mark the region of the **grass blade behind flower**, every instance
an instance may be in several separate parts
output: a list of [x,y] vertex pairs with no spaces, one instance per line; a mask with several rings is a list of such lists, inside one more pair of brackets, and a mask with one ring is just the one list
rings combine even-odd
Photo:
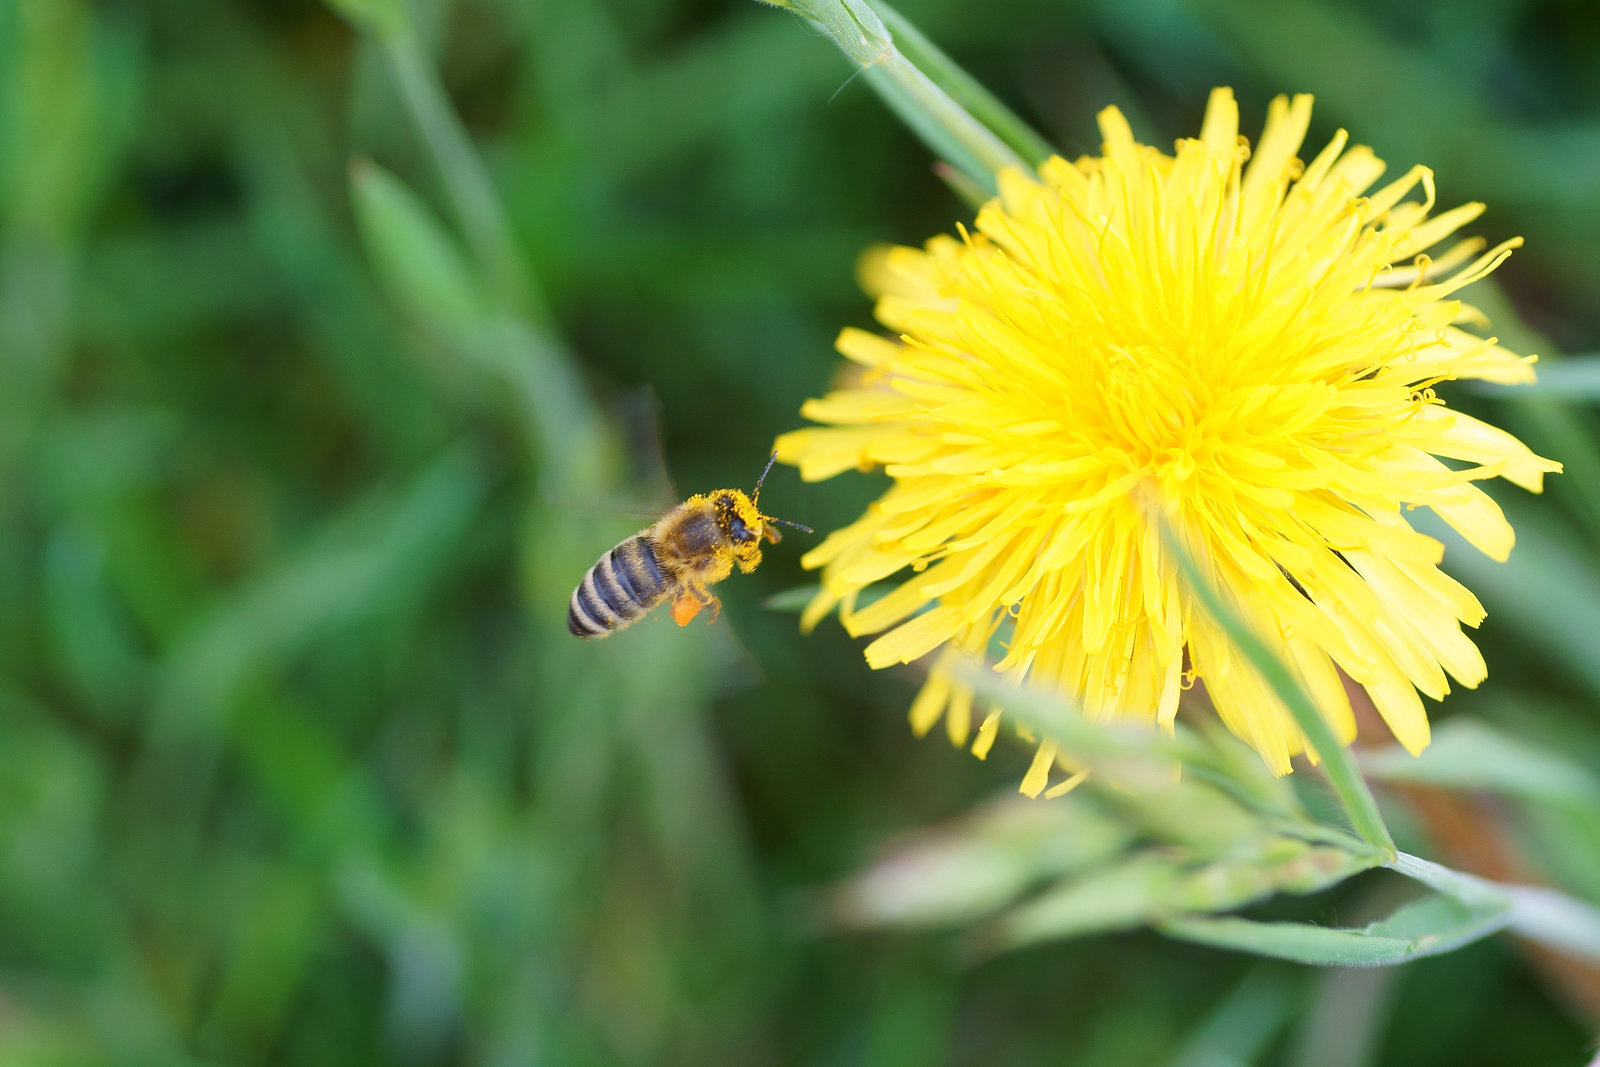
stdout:
[[1190,557],[1163,515],[1151,508],[1151,521],[1159,522],[1164,545],[1172,552],[1193,594],[1285,704],[1321,760],[1324,771],[1344,807],[1354,829],[1366,841],[1392,854],[1396,848],[1373,796],[1347,748],[1339,743],[1314,703],[1281,660],[1218,595]]

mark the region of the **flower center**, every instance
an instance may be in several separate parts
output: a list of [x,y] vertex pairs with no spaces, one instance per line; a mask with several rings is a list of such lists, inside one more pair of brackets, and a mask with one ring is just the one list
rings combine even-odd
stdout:
[[1163,344],[1145,343],[1130,345],[1108,344],[1095,352],[1101,372],[1085,405],[1094,415],[1079,425],[1088,446],[1118,456],[1127,473],[1156,475],[1164,484],[1188,482],[1217,444],[1211,428],[1215,401],[1211,387],[1196,376],[1182,347]]

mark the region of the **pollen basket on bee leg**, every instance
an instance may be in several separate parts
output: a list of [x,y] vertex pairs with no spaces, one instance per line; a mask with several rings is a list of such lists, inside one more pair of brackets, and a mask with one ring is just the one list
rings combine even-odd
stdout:
[[679,627],[687,626],[708,604],[692,593],[683,593],[672,604],[672,617]]

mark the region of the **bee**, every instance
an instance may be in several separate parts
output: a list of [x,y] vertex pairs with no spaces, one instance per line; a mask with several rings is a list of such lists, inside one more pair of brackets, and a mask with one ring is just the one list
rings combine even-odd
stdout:
[[710,609],[712,621],[720,613],[720,602],[708,588],[728,576],[736,563],[742,574],[751,572],[760,564],[762,540],[778,543],[782,538],[775,523],[812,533],[809,527],[762,514],[758,505],[760,489],[777,456],[774,452],[750,496],[734,488],[692,496],[645,530],[619,544],[591,567],[570,599],[568,617],[569,632],[580,638],[604,637],[633,623],[665,600],[672,599],[672,617],[679,626],[687,625],[701,610]]

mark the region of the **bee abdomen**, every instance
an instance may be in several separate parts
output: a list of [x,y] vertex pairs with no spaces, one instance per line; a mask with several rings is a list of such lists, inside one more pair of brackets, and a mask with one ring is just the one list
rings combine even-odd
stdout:
[[589,571],[571,598],[568,619],[570,633],[583,638],[602,636],[626,626],[647,612],[665,597],[668,585],[650,544],[643,536],[636,536],[624,542],[600,559]]

